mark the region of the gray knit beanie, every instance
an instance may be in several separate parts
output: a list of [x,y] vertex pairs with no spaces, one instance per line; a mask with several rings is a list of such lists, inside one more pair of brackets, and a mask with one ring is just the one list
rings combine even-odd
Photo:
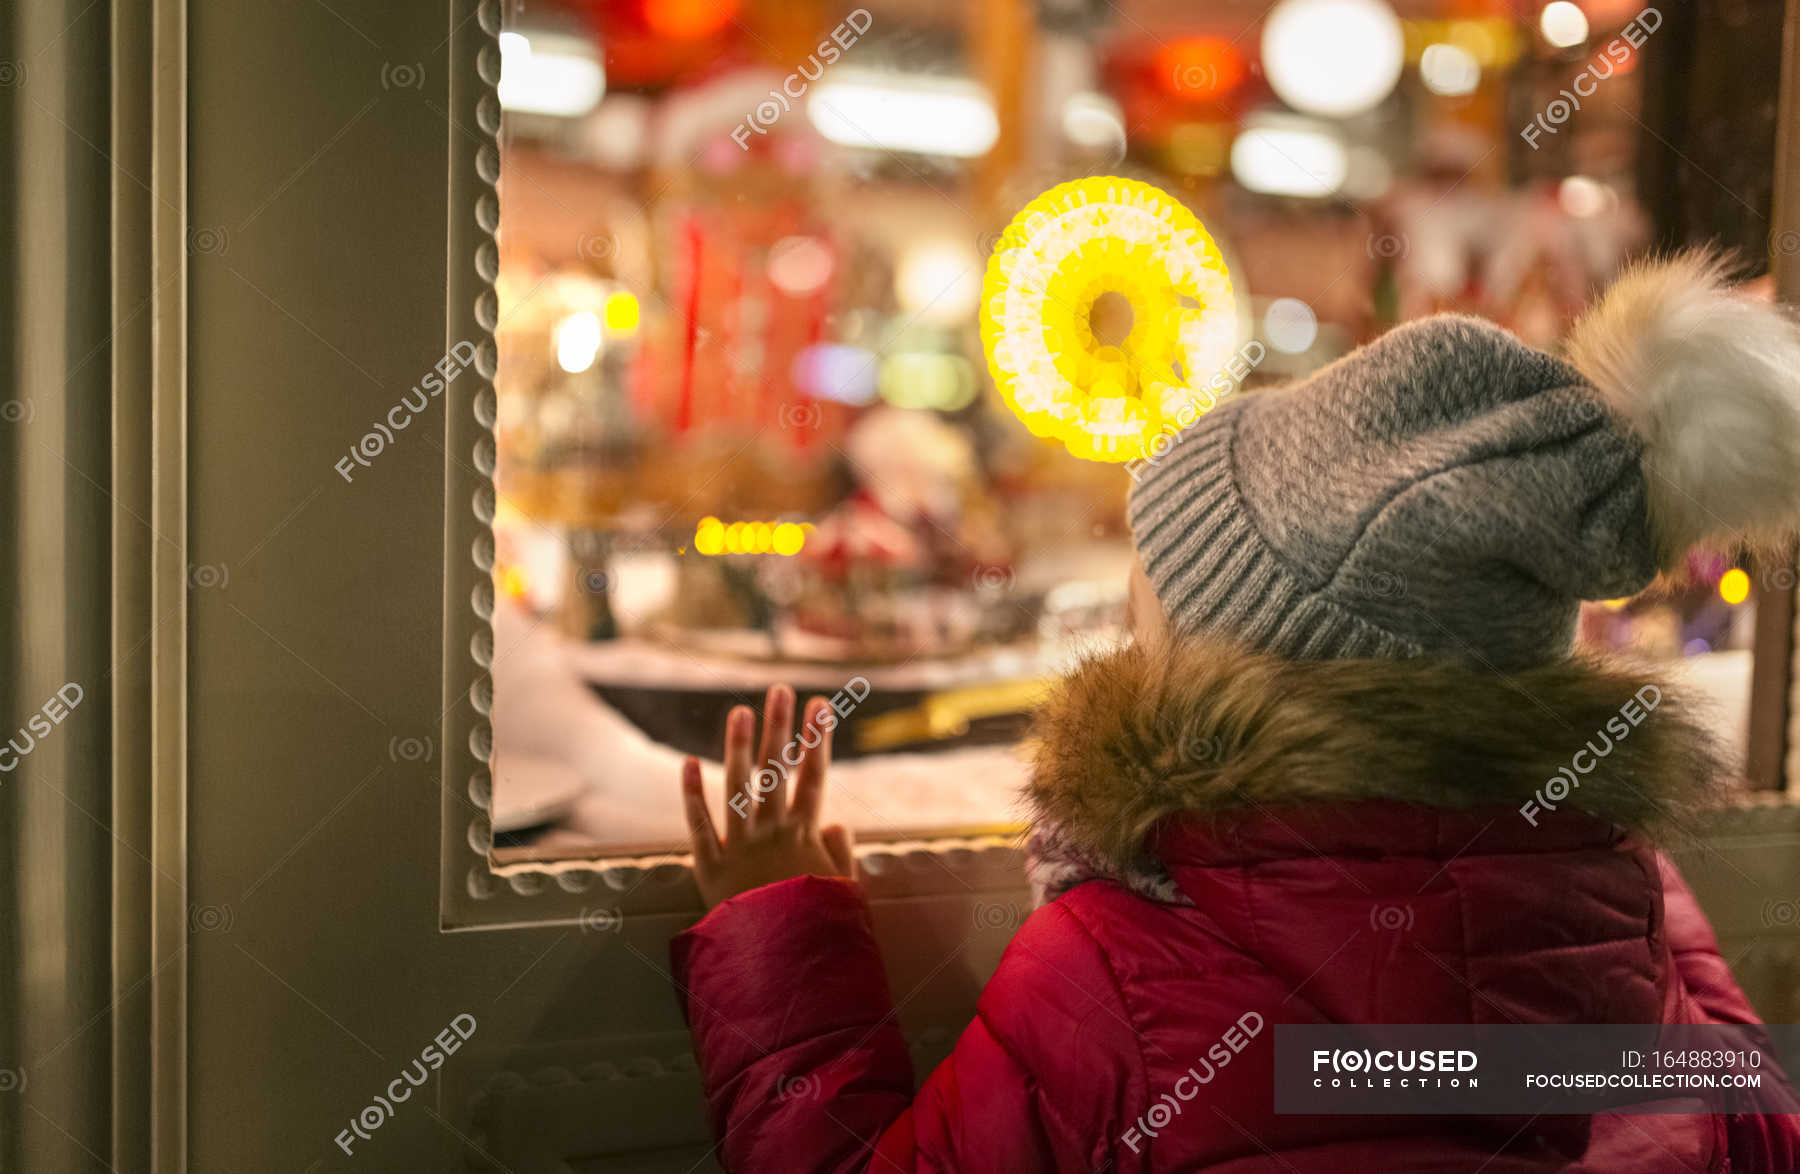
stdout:
[[1692,255],[1638,269],[1621,280],[1573,333],[1568,362],[1539,351],[1480,319],[1443,315],[1400,327],[1294,386],[1233,397],[1204,416],[1155,459],[1138,464],[1128,510],[1135,544],[1151,584],[1176,629],[1223,635],[1289,659],[1452,655],[1503,669],[1539,664],[1569,653],[1580,601],[1614,598],[1640,591],[1696,541],[1754,538],[1790,528],[1800,510],[1800,330],[1782,311],[1731,294],[1715,261]]

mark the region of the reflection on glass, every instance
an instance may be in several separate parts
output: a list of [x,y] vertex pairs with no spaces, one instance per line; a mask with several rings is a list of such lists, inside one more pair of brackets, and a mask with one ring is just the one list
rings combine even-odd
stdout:
[[[1143,179],[1187,204],[1220,244],[1238,293],[1246,393],[1311,372],[1400,320],[1446,309],[1486,314],[1539,346],[1553,346],[1587,299],[1650,235],[1633,177],[1646,72],[1603,53],[1636,6],[1555,4],[1486,17],[1465,3],[1287,0],[1266,14],[1219,2],[1144,7],[993,0],[984,4],[527,0],[502,39],[503,153],[499,341],[495,818],[500,862],[669,850],[682,839],[673,783],[679,754],[717,755],[722,715],[777,680],[848,701],[830,813],[870,839],[1008,830],[1021,769],[1012,749],[1039,683],[1081,653],[1120,638],[1129,557],[1122,510],[1129,474],[1032,435],[999,401],[977,331],[984,268],[1003,228],[1024,204],[1061,181],[1101,174]],[[1695,559],[1686,582],[1583,609],[1582,645],[1688,660],[1696,685],[1720,697],[1728,737],[1744,709],[1755,584],[1731,558]],[[1607,60],[1606,99],[1565,122],[1532,121],[1595,53]]]

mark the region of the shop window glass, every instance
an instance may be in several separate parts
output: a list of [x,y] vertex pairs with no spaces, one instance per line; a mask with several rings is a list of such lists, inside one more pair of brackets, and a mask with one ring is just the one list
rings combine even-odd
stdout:
[[[869,840],[1007,832],[1023,768],[1013,749],[1038,686],[1073,658],[1122,638],[1128,553],[1123,506],[1130,473],[1031,434],[996,395],[977,327],[984,268],[1004,226],[1030,200],[1063,180],[1114,174],[1154,184],[1196,213],[1229,261],[1250,365],[1241,394],[1306,375],[1401,320],[1448,309],[1487,315],[1536,344],[1552,346],[1593,292],[1655,235],[1637,180],[1655,31],[1638,26],[1640,5],[1586,4],[1586,29],[1547,24],[1513,5],[1337,3],[1329,47],[1303,0],[1263,16],[1233,4],[1117,5],[1065,0],[840,5],[782,0],[528,0],[510,10],[503,45],[493,819],[499,863],[668,851],[682,842],[674,765],[685,752],[717,757],[724,713],[779,680],[838,699],[842,722],[831,813]],[[1721,734],[1742,742],[1755,597],[1775,585],[1728,553],[1694,560],[1686,583],[1583,608],[1580,644],[1671,659],[1719,704]],[[1557,95],[1589,69],[1607,98],[1569,111]]]

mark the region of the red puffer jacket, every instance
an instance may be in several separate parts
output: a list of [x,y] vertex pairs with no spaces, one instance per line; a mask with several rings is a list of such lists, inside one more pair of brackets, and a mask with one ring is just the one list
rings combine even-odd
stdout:
[[[1642,838],[1623,829],[1685,786],[1674,774],[1697,766],[1695,733],[1668,698],[1623,675],[1565,665],[1498,680],[1440,666],[1288,665],[1232,654],[1129,652],[1095,663],[1069,681],[1040,717],[1032,796],[1043,828],[1078,846],[1081,865],[1115,876],[1077,884],[1033,915],[1015,937],[954,1051],[916,1093],[862,896],[848,881],[801,877],[728,900],[675,942],[674,955],[726,1169],[788,1173],[855,1170],[1328,1172],[1789,1171],[1800,1169],[1800,1130],[1792,1117],[1614,1116],[1508,1119],[1275,1115],[1270,1025],[1286,1023],[1565,1023],[1756,1022],[1683,881]],[[1597,815],[1562,808],[1521,814],[1521,799],[1584,748],[1581,800]],[[1594,735],[1638,694],[1624,738]],[[1178,1083],[1187,1090],[1172,1115],[1149,1112]]]

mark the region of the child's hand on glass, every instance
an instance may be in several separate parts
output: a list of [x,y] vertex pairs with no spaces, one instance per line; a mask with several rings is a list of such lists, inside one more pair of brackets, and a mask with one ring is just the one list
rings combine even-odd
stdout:
[[724,755],[725,831],[721,842],[702,791],[700,763],[690,756],[682,765],[681,784],[699,891],[708,909],[749,889],[802,875],[852,877],[854,868],[849,830],[839,825],[820,829],[818,822],[830,754],[831,732],[837,717],[823,697],[809,702],[801,737],[792,736],[795,694],[786,684],[768,690],[761,744],[754,761],[750,754],[756,723],[752,710],[739,705],[727,716]]

